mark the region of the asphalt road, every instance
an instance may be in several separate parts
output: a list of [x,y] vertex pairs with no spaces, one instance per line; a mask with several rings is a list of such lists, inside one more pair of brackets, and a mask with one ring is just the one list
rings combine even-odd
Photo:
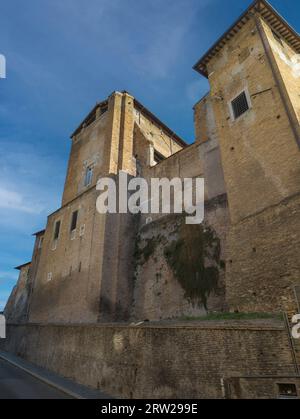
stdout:
[[42,382],[16,367],[0,359],[0,399],[70,399],[71,397]]

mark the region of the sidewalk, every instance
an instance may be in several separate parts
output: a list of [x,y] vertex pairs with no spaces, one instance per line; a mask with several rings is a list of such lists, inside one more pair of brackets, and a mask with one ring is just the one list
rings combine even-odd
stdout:
[[34,365],[16,356],[6,352],[0,351],[0,359],[1,359],[19,368],[30,375],[66,394],[76,399],[113,399],[104,393],[97,391],[76,383],[71,380],[62,377],[56,374]]

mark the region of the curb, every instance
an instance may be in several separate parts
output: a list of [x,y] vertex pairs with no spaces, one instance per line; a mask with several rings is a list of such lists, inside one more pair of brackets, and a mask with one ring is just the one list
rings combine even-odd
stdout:
[[85,399],[85,397],[84,397],[79,394],[67,389],[67,388],[60,385],[51,380],[50,380],[39,374],[23,366],[7,357],[1,352],[0,353],[0,359],[1,359],[18,368],[35,378],[48,385],[72,397],[76,399]]

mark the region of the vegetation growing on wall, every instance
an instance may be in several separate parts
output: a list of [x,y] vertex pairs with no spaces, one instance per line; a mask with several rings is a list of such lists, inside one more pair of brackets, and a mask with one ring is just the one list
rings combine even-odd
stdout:
[[147,262],[148,262],[149,258],[154,254],[156,248],[159,244],[161,242],[161,238],[162,237],[158,236],[156,237],[152,237],[148,239],[145,240],[145,242],[144,246],[142,246],[140,240],[140,236],[138,239],[136,244],[136,248],[134,256],[137,262],[141,264],[141,265]]
[[220,259],[221,252],[220,241],[213,229],[202,225],[186,225],[183,220],[178,229],[178,238],[165,248],[165,257],[175,276],[181,285],[185,292],[185,297],[195,304],[203,305],[207,310],[207,299],[213,290],[217,290],[219,278],[219,271],[224,263]]

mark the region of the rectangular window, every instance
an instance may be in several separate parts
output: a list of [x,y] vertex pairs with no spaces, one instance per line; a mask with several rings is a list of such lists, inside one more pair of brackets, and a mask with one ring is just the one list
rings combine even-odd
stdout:
[[85,177],[84,186],[86,187],[91,185],[93,176],[93,169],[92,167],[88,167],[86,170]]
[[289,384],[280,383],[282,384],[278,384],[278,386],[279,396],[283,398],[297,398],[298,394],[297,393],[297,388],[295,384],[287,383]]
[[61,221],[57,221],[55,224],[54,236],[54,240],[58,240],[60,232]]
[[78,214],[78,210],[74,212],[73,211],[72,217],[70,230],[71,232],[76,230],[77,226]]
[[235,119],[239,118],[242,115],[250,109],[250,108],[247,97],[246,92],[244,91],[231,102],[232,109],[234,118]]

